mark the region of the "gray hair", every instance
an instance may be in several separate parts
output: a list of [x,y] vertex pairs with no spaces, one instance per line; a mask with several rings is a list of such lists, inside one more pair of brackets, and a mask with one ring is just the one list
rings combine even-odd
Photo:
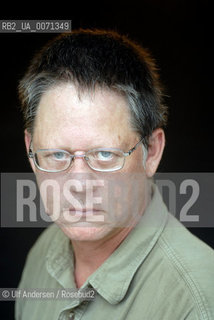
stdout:
[[40,52],[35,55],[25,75],[19,84],[19,96],[24,117],[26,129],[33,135],[34,124],[38,106],[42,96],[46,92],[50,89],[62,83],[71,82],[80,90],[92,90],[96,87],[112,89],[117,91],[123,95],[127,100],[131,116],[131,126],[144,140],[144,145],[148,148],[148,139],[154,129],[165,126],[167,119],[167,107],[162,103],[163,92],[159,80],[154,61],[146,50],[126,37],[122,36],[115,32],[100,30],[81,30],[59,36],[46,45]]

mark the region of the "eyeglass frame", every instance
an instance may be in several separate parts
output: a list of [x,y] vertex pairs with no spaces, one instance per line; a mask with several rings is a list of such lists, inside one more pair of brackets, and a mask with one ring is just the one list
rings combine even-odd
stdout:
[[[63,149],[39,149],[35,152],[33,152],[32,144],[32,140],[30,143],[30,146],[28,154],[28,157],[33,160],[36,167],[41,171],[51,173],[57,173],[62,172],[67,170],[71,167],[74,162],[75,158],[83,158],[86,162],[89,167],[90,168],[95,171],[100,172],[112,172],[120,170],[124,167],[126,157],[132,154],[137,148],[140,143],[143,142],[144,138],[142,138],[135,146],[128,151],[124,153],[121,149],[117,148],[95,148],[87,151],[85,154],[81,155],[75,155],[70,153],[70,152]],[[108,152],[115,151],[120,151],[123,155],[124,159],[123,164],[119,169],[111,169],[107,170],[95,169],[91,166],[90,165],[87,159],[87,153],[92,152],[94,151],[110,151]],[[40,167],[37,163],[35,159],[35,154],[39,151],[47,151],[50,150],[61,151],[65,152],[70,155],[70,162],[69,166],[65,169],[59,170],[58,171],[52,170],[47,170]]]

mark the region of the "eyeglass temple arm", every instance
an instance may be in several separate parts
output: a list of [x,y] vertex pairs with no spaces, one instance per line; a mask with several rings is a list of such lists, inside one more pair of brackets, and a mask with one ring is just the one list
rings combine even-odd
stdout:
[[131,154],[135,149],[136,151],[136,147],[137,148],[139,144],[143,142],[144,138],[142,138],[134,147],[127,152],[124,153],[125,156],[127,156]]
[[[141,142],[143,142],[144,138],[142,138],[134,147],[127,152],[124,152],[124,155],[127,156],[131,154],[135,149],[136,151],[136,149]],[[31,140],[30,145],[28,155],[29,158],[33,158],[34,156],[32,149],[32,142]]]
[[28,155],[29,158],[33,158],[34,156],[32,149],[32,140],[30,143]]

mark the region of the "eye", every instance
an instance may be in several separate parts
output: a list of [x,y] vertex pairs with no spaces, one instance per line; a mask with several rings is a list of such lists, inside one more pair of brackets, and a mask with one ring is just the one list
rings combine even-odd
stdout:
[[60,160],[64,160],[66,157],[65,153],[63,152],[58,151],[53,153],[52,154],[53,159]]
[[98,159],[101,160],[111,160],[113,156],[113,153],[108,151],[99,151],[97,155],[98,155]]

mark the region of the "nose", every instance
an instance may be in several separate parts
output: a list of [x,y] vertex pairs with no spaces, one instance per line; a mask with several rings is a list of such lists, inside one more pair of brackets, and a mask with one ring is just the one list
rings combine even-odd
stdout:
[[89,167],[85,158],[85,154],[74,154],[73,162],[68,172],[69,178],[77,181],[79,186],[78,188],[75,187],[71,187],[70,190],[73,193],[80,193],[84,194],[85,193],[91,188],[89,184],[86,182],[93,180],[98,180],[97,173]]
[[70,169],[72,173],[86,173],[91,172],[91,168],[88,165],[84,154],[74,154],[74,158],[72,160],[71,169]]

